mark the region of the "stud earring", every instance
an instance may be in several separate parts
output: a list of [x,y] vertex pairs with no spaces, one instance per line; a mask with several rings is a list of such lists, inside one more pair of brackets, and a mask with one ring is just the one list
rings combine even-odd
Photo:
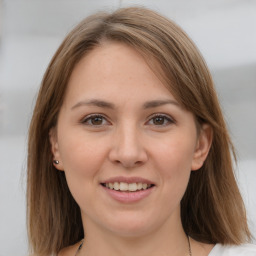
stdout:
[[53,160],[53,163],[57,165],[58,163],[59,165],[59,161],[57,160]]

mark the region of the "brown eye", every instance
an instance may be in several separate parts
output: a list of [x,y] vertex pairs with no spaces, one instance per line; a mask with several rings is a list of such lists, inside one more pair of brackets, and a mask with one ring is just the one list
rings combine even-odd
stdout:
[[154,116],[153,121],[154,125],[161,125],[165,124],[165,117],[159,116],[155,117]]
[[161,127],[169,125],[173,123],[175,123],[173,119],[169,116],[162,114],[158,114],[151,117],[147,123],[150,125],[159,126]]
[[90,126],[100,126],[108,124],[108,122],[104,116],[100,115],[91,115],[89,116],[88,116],[84,119],[82,121],[83,124]]
[[101,117],[95,117],[91,118],[91,124],[94,125],[101,125],[103,122],[103,118]]

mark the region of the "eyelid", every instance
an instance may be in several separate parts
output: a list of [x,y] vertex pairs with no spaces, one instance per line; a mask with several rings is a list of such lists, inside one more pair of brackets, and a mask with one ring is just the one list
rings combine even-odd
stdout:
[[[106,125],[111,125],[111,123],[108,118],[104,114],[98,113],[92,113],[94,114],[89,114],[83,117],[80,121],[82,124],[90,126],[99,127]],[[168,114],[160,113],[155,113],[151,115],[150,115],[147,120],[146,123],[147,124],[154,118],[160,117],[165,118],[168,122],[167,124],[159,125],[154,125],[161,127],[171,125],[176,123],[175,119]],[[97,125],[89,124],[85,123],[88,122],[90,119],[98,117],[99,117],[103,119],[108,124],[103,124]],[[155,124],[150,124],[153,125]]]
[[99,113],[92,113],[94,114],[90,114],[83,117],[80,122],[81,123],[85,125],[97,127],[97,126],[100,127],[105,125],[106,124],[96,125],[90,124],[86,124],[87,121],[93,118],[99,117],[106,121],[109,124],[111,124],[107,117],[103,114]]
[[167,119],[169,123],[168,124],[160,125],[158,126],[160,127],[167,126],[169,124],[175,124],[176,122],[176,120],[168,114],[160,113],[154,113],[156,114],[152,114],[151,117],[150,115],[147,122],[145,123],[147,123],[154,118],[158,117],[162,117],[166,119],[166,121]]

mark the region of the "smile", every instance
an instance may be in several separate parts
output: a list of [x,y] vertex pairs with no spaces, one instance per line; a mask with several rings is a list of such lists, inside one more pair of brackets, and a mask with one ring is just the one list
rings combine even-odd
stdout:
[[129,204],[138,202],[146,198],[147,197],[154,192],[157,186],[153,181],[140,177],[129,177],[119,176],[117,177],[113,177],[106,180],[101,181],[100,184],[103,189],[108,196],[118,202],[121,203]]
[[111,182],[107,183],[101,183],[101,185],[112,190],[126,192],[134,192],[148,189],[154,186],[153,184],[141,183],[142,182],[137,183],[133,183],[119,182]]

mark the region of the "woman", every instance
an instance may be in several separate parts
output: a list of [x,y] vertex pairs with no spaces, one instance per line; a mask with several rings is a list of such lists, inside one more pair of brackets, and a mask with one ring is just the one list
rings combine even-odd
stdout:
[[28,164],[28,222],[29,240],[32,254],[69,256],[78,255],[194,255],[256,255],[256,248],[252,245],[242,245],[252,239],[247,224],[245,209],[233,173],[231,156],[234,152],[223,118],[210,74],[201,55],[189,38],[177,25],[158,14],[145,8],[123,8],[111,14],[99,13],[86,18],[68,35],[55,54],[45,74],[37,100],[29,131]]

